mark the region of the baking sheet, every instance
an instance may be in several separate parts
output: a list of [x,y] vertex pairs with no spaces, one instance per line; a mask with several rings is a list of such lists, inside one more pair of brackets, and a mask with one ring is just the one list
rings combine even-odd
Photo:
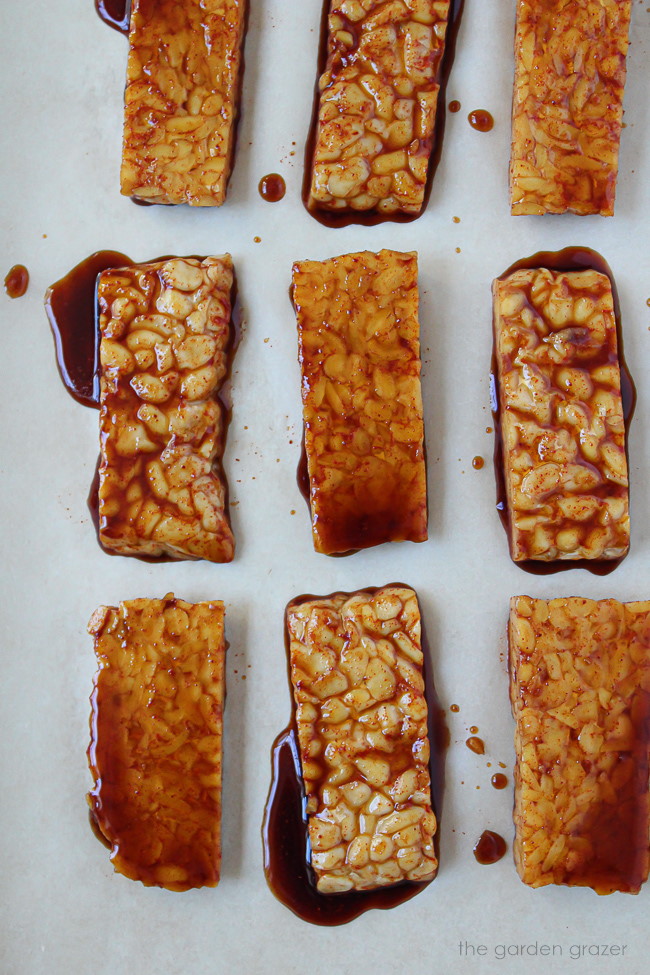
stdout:
[[[4,266],[26,263],[32,277],[26,297],[13,301],[1,294],[3,620],[1,714],[0,969],[8,975],[99,973],[373,973],[393,966],[412,975],[482,971],[641,973],[647,969],[649,888],[636,897],[563,888],[527,889],[518,880],[510,854],[493,866],[478,866],[471,849],[482,830],[490,827],[511,840],[513,734],[504,658],[508,599],[512,594],[610,596],[628,600],[650,597],[649,407],[646,391],[650,366],[650,150],[647,90],[650,23],[647,0],[634,3],[616,217],[509,217],[507,192],[514,0],[467,0],[446,100],[459,99],[463,110],[447,118],[444,149],[427,212],[413,224],[327,229],[308,216],[300,202],[303,149],[311,107],[321,1],[252,0],[236,165],[226,205],[218,210],[135,206],[118,192],[126,40],[99,22],[91,0],[1,4],[3,97],[2,220]],[[440,699],[461,709],[446,716],[450,733],[438,879],[416,898],[390,912],[371,911],[343,928],[308,926],[275,900],[263,877],[260,826],[270,778],[270,748],[290,714],[281,618],[286,602],[297,593],[347,590],[402,579],[420,592]],[[119,249],[139,262],[162,254],[233,253],[245,321],[232,377],[233,415],[225,458],[238,551],[233,564],[175,563],[151,565],[102,553],[85,506],[97,454],[97,413],[76,405],[59,381],[42,300],[46,287],[94,250]],[[488,383],[492,278],[521,256],[570,245],[590,245],[610,262],[620,291],[626,356],[637,384],[638,403],[631,433],[632,553],[613,574],[601,578],[579,569],[539,578],[513,566],[494,506]],[[146,888],[113,874],[106,851],[90,832],[84,795],[91,783],[85,756],[94,655],[85,624],[97,604],[171,591],[188,600],[225,599],[229,642],[223,813],[224,859],[220,887],[181,894]],[[424,394],[431,513],[428,543],[383,546],[341,560],[313,552],[307,510],[295,482],[301,423],[295,325],[287,295],[292,261],[384,247],[419,251]],[[261,200],[256,185],[270,171],[284,175],[288,195],[276,205]],[[496,124],[489,134],[472,130],[466,114],[477,107],[491,111]],[[463,745],[470,725],[478,725],[487,753],[478,757]],[[509,788],[495,792],[488,780],[500,761],[508,764]],[[485,457],[485,468],[473,470],[472,457]]]

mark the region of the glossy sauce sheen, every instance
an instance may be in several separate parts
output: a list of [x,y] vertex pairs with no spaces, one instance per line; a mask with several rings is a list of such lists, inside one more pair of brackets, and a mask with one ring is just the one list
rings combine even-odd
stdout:
[[96,315],[96,286],[98,274],[110,268],[130,266],[134,263],[122,253],[110,251],[99,251],[84,260],[48,289],[45,298],[46,311],[54,338],[57,363],[62,380],[67,390],[76,400],[84,405],[99,407],[99,388],[98,325]]
[[498,834],[490,830],[484,830],[473,849],[474,856],[478,863],[484,865],[488,865],[499,861],[505,854],[507,847],[504,839]]
[[101,20],[117,31],[128,36],[130,18],[131,0],[95,0],[95,8]]
[[484,754],[485,750],[485,746],[483,740],[476,736],[471,736],[465,742],[467,747],[476,754]]
[[468,120],[472,128],[481,132],[488,132],[494,127],[494,120],[491,114],[485,110],[480,109],[469,112]]
[[276,173],[272,173],[265,176],[261,179],[258,188],[260,196],[267,202],[278,202],[285,196],[286,190],[286,185],[282,176]]
[[353,223],[371,226],[385,222],[411,222],[423,214],[427,207],[433,179],[441,157],[446,112],[444,111],[446,87],[454,58],[457,37],[465,0],[451,0],[443,54],[439,69],[439,84],[438,105],[433,136],[433,147],[430,157],[422,207],[419,213],[413,214],[398,212],[386,215],[372,211],[361,211],[343,212],[309,207],[312,162],[317,129],[319,97],[319,80],[324,70],[327,58],[328,17],[331,0],[323,0],[323,12],[321,22],[319,55],[311,123],[306,144],[302,196],[303,202],[310,215],[324,225],[330,227],[346,226]]
[[491,785],[496,789],[501,790],[505,788],[508,784],[508,780],[506,776],[502,773],[495,773],[491,778]]
[[29,282],[29,272],[25,266],[19,264],[13,266],[4,278],[4,283],[5,291],[9,298],[15,299],[21,297],[26,293]]
[[[600,254],[588,248],[569,247],[557,252],[540,252],[516,262],[498,277],[503,280],[516,271],[523,269],[543,268],[564,272],[593,269],[607,276],[611,284],[616,325],[618,362],[620,371],[621,393],[626,436],[626,458],[628,453],[629,430],[636,403],[636,390],[624,358],[619,299],[611,268]],[[491,408],[494,418],[495,447],[493,457],[497,497],[496,506],[503,526],[509,539],[509,517],[504,473],[495,341],[493,328],[493,344],[490,377]],[[596,575],[607,575],[617,567],[625,556],[618,559],[605,560],[589,559],[545,561],[531,559],[515,562],[517,566],[532,574],[545,575],[577,568],[584,568]]]
[[[309,858],[304,789],[299,756],[295,718],[295,704],[292,693],[292,722],[275,740],[272,751],[272,781],[265,809],[262,833],[264,852],[264,869],[268,885],[276,897],[299,917],[314,924],[329,926],[344,925],[369,909],[387,909],[406,902],[431,883],[405,882],[377,890],[357,891],[326,895],[317,892]],[[436,854],[439,858],[438,844],[444,787],[444,756],[449,743],[449,734],[432,680],[429,649],[422,624],[423,671],[428,712],[428,731],[431,749],[430,771],[432,806],[438,822],[436,837]],[[288,636],[285,629],[286,659],[289,670]],[[364,590],[371,593],[377,590],[369,587]],[[300,598],[322,598],[309,595]]]

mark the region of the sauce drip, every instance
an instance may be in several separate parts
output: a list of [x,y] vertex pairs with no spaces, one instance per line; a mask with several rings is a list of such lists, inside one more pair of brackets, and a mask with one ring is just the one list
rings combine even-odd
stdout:
[[21,297],[26,293],[29,282],[29,273],[27,269],[24,265],[17,264],[12,267],[4,278],[4,283],[5,291],[9,298],[15,299]]
[[507,847],[504,839],[498,834],[490,830],[484,830],[473,849],[474,856],[478,863],[485,865],[491,864],[497,862],[504,856]]
[[111,251],[100,251],[93,254],[76,266],[64,277],[52,285],[46,292],[45,305],[55,344],[57,363],[62,380],[69,393],[83,405],[99,407],[98,351],[96,309],[96,283],[98,275],[104,270],[122,266],[130,266],[133,262],[122,253]]
[[[400,213],[384,214],[375,210],[367,211],[341,211],[314,208],[310,209],[308,205],[313,154],[318,120],[319,80],[324,71],[327,58],[328,19],[330,11],[330,0],[324,0],[321,21],[319,54],[311,122],[305,149],[304,175],[302,191],[303,204],[313,218],[325,226],[336,227],[358,224],[372,226],[385,222],[405,223],[413,221],[423,214],[427,207],[433,179],[441,158],[446,114],[442,107],[445,103],[445,93],[454,58],[457,39],[465,0],[451,0],[444,50],[436,81],[439,86],[438,103],[441,107],[436,114],[432,143],[433,148],[430,156],[422,209],[416,214]],[[354,26],[348,21],[345,28],[350,29]]]
[[267,202],[278,202],[285,196],[286,190],[286,185],[282,176],[276,173],[265,175],[259,182],[258,189],[261,197]]
[[472,461],[472,465],[474,469],[479,470],[484,467],[484,460],[482,456],[475,456]]
[[476,754],[482,755],[485,751],[485,747],[484,743],[482,739],[474,735],[473,735],[467,739],[465,743],[468,748]]
[[505,788],[508,784],[508,780],[506,776],[502,773],[495,773],[491,778],[491,785],[496,789],[501,790]]
[[[292,694],[292,716],[290,724],[275,740],[272,750],[272,781],[265,809],[262,831],[265,875],[270,888],[276,897],[299,917],[314,924],[329,926],[344,925],[369,909],[389,909],[411,899],[431,882],[406,882],[370,891],[353,891],[327,895],[317,892],[308,857],[308,833],[304,810],[305,803],[295,721],[295,706]],[[425,692],[429,711],[428,730],[431,749],[430,771],[432,803],[438,822],[437,838],[439,837],[444,785],[444,756],[449,743],[449,734],[430,673],[430,654],[423,626],[422,634]],[[287,644],[287,669],[290,658]],[[439,856],[437,841],[435,854]]]
[[494,127],[494,120],[491,114],[487,110],[478,109],[469,113],[468,120],[471,126],[476,130],[482,132],[488,132]]
[[128,36],[131,8],[131,0],[95,0],[95,8],[101,20],[117,31]]
[[461,105],[460,101],[456,100],[453,100],[449,102],[448,108],[451,113],[456,113],[460,111]]
[[[636,403],[636,390],[624,357],[619,298],[612,272],[606,261],[599,253],[588,248],[569,247],[557,252],[540,252],[516,262],[498,277],[501,281],[519,269],[546,268],[555,271],[571,271],[593,269],[607,276],[611,282],[617,337],[617,345],[623,412],[626,435],[626,458],[628,453],[629,430]],[[490,388],[491,408],[494,419],[495,444],[493,458],[496,486],[496,507],[503,526],[509,539],[509,516],[503,464],[503,447],[501,429],[496,356],[493,328],[493,345],[490,376]],[[595,575],[604,576],[613,571],[623,560],[623,555],[620,559],[603,560],[591,559],[540,561],[532,559],[516,562],[517,566],[531,574],[546,575],[577,568],[586,569]]]

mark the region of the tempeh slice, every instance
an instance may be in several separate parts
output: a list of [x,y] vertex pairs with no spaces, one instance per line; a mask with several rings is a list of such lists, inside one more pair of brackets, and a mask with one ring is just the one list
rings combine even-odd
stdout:
[[420,613],[416,593],[406,586],[392,585],[372,592],[340,593],[325,598],[303,597],[288,604],[286,618],[296,719],[311,848],[311,864],[320,893],[373,889],[405,881],[430,881],[438,871],[433,839],[437,825],[431,802],[427,705],[424,690]]
[[518,0],[515,42],[515,72],[512,117],[512,141],[510,171],[511,206],[513,214],[573,213],[613,215],[622,119],[631,0]]
[[591,269],[564,272],[540,268],[523,268],[493,283],[495,343],[503,456],[511,554],[514,561],[532,560],[619,559],[627,553],[630,533],[627,459],[615,314],[611,282],[606,275]]
[[301,261],[293,267],[293,299],[297,317],[306,449],[314,546],[318,552],[333,554],[398,540],[424,541],[427,537],[426,477],[420,371],[417,272],[417,254],[383,250],[377,254],[365,252],[319,261]]
[[225,656],[224,605],[218,601],[190,604],[169,594],[162,599],[136,599],[120,603],[119,607],[99,606],[87,626],[94,639],[98,666],[92,698],[91,741],[88,756],[95,785],[88,797],[93,825],[100,838],[111,848],[111,860],[116,871],[147,886],[159,886],[176,891],[218,884],[221,860],[222,737]]
[[239,94],[247,0],[132,0],[127,71],[121,181],[121,193],[149,203],[176,204],[185,203],[195,206],[220,206],[224,201],[232,162]]
[[621,603],[613,599],[597,601],[575,597],[546,600],[521,596],[511,599],[509,634],[511,704],[515,720],[515,862],[522,881],[534,887],[556,884],[590,887],[602,895],[615,891],[636,893],[649,874],[650,652],[650,601]]
[[234,269],[229,255],[199,259],[178,258],[106,271],[98,279],[101,378],[100,399],[99,533],[101,545],[118,554],[204,559],[226,563],[234,557],[234,541],[227,516],[225,483],[220,468],[225,436],[222,406],[216,397],[227,372],[231,338],[231,296]]
[[418,215],[423,207],[428,170],[434,143],[434,130],[450,2],[446,0],[331,0],[329,7],[326,65],[319,81],[318,106],[312,158],[308,209],[342,212],[374,211],[385,216],[396,213]]

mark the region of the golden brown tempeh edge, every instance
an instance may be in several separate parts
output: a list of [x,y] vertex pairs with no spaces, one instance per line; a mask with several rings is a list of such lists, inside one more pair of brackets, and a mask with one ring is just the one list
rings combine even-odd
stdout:
[[493,283],[495,342],[502,446],[511,553],[514,560],[620,559],[628,551],[630,530],[626,443],[612,286],[607,276],[594,270],[559,272],[542,268],[521,269]]
[[450,3],[446,0],[331,0],[327,25],[327,60],[318,84],[318,100],[310,164],[311,174],[307,209],[349,213],[373,211],[386,217],[397,212],[416,216],[423,207],[428,170],[433,146],[435,122]]
[[100,401],[99,533],[102,546],[116,553],[179,558],[202,558],[216,562],[231,562],[235,550],[226,504],[226,487],[220,464],[225,442],[224,412],[216,396],[228,371],[231,346],[231,295],[234,273],[230,255],[203,259],[177,258],[103,272],[98,285],[101,372]]
[[510,694],[515,724],[515,861],[521,880],[534,887],[555,884],[589,886],[602,895],[616,890],[635,893],[648,877],[650,820],[648,798],[650,742],[650,601],[620,603],[612,599],[597,601],[576,597],[548,600],[519,596],[511,599],[509,629]]
[[427,496],[421,387],[416,254],[384,250],[376,254],[367,251],[322,261],[303,261],[294,265],[292,294],[296,313],[302,382],[303,416],[314,542],[317,551],[333,554],[398,540],[424,541],[427,536]]
[[286,623],[289,638],[290,668],[311,847],[311,864],[320,893],[375,889],[407,880],[424,882],[433,879],[438,868],[433,839],[437,824],[431,804],[427,710],[422,672],[421,625],[417,597],[412,588],[388,585],[378,590],[335,594],[329,598],[301,597],[287,606]]
[[511,211],[514,215],[573,212],[579,214],[613,215],[622,119],[631,0],[518,0],[515,39],[515,72],[513,94],[510,175]]
[[127,70],[121,176],[121,193],[149,203],[219,206],[224,203],[232,162],[243,65],[242,52],[247,13],[247,0],[158,0],[154,3],[132,0]]
[[223,709],[225,697],[225,666],[224,605],[219,601],[190,604],[169,594],[162,599],[137,599],[121,602],[118,607],[101,606],[95,611],[87,627],[93,637],[98,667],[94,680],[88,758],[94,784],[88,796],[93,829],[110,849],[113,868],[131,879],[177,891],[218,884],[221,861],[221,809]]

